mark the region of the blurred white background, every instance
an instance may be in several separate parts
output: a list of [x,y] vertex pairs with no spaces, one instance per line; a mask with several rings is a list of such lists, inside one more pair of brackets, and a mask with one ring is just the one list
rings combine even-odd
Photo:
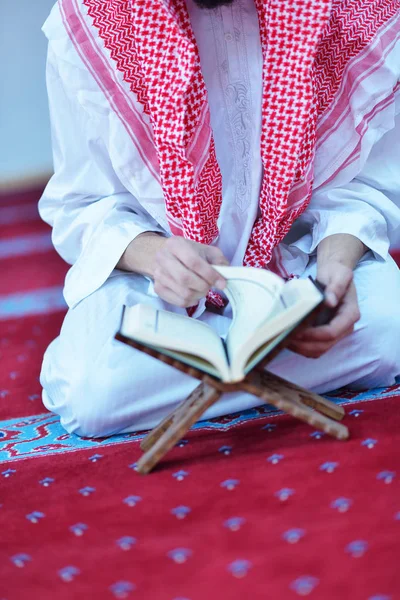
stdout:
[[56,0],[0,0],[0,185],[11,184],[30,179],[45,180],[51,172],[52,166],[50,133],[45,82],[45,67],[47,43],[41,27]]

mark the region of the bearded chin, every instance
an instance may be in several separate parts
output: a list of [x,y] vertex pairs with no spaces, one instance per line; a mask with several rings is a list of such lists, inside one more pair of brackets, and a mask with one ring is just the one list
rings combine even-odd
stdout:
[[208,9],[213,9],[217,8],[221,6],[228,5],[232,4],[234,0],[194,0],[197,5],[201,8]]

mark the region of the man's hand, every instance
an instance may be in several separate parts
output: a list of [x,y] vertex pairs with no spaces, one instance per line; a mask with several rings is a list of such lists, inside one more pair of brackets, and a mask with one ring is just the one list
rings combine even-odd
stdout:
[[167,239],[155,257],[155,266],[153,275],[155,292],[164,300],[179,307],[188,307],[196,305],[200,299],[206,296],[212,286],[223,290],[226,284],[225,280],[211,265],[227,266],[229,263],[220,249],[188,240],[182,237],[175,236]]
[[222,252],[218,248],[197,243],[178,236],[167,238],[151,232],[146,232],[136,237],[129,245],[122,256],[117,266],[120,269],[153,277],[155,291],[163,300],[180,307],[188,307],[196,305],[201,298],[206,296],[211,287],[224,289],[226,282],[211,265],[225,266],[229,264]]
[[331,263],[330,268],[318,274],[318,281],[326,285],[326,305],[330,308],[338,307],[331,321],[326,325],[314,327],[308,327],[296,335],[288,349],[310,358],[317,358],[326,352],[343,338],[352,333],[355,324],[360,318],[356,289],[353,282],[353,273],[351,269],[339,263]]
[[337,234],[325,238],[320,244],[317,250],[317,280],[326,286],[325,294],[326,298],[325,303],[328,308],[337,309],[334,313],[332,320],[326,325],[306,328],[296,334],[288,348],[309,358],[317,358],[326,352],[343,338],[352,333],[355,324],[360,318],[356,289],[353,280],[353,270],[367,249],[360,240],[350,234]]

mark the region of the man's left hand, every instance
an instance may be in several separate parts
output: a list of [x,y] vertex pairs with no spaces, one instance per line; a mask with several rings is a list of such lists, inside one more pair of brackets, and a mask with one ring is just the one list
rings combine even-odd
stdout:
[[318,269],[317,280],[326,285],[325,294],[326,298],[325,303],[327,307],[337,309],[331,321],[325,325],[313,327],[308,327],[297,333],[288,347],[292,351],[310,358],[318,358],[345,337],[353,332],[355,323],[360,319],[360,314],[355,286],[353,280],[353,270],[339,262],[333,262]]

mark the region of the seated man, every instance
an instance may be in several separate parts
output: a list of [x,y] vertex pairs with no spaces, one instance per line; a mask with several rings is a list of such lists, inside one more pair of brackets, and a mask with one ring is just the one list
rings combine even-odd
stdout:
[[[231,321],[231,307],[217,308],[225,283],[213,268],[217,263],[268,268],[286,278],[314,276],[327,285],[326,303],[337,310],[329,324],[304,330],[270,365],[270,371],[320,393],[348,385],[356,389],[393,384],[400,373],[400,274],[387,250],[400,222],[400,116],[400,18],[393,0],[320,0],[280,2],[269,0],[114,0],[59,0],[44,27],[49,43],[47,79],[53,132],[55,172],[40,202],[41,217],[53,226],[53,242],[59,254],[72,265],[63,290],[69,307],[60,335],[46,350],[41,376],[44,405],[59,415],[67,431],[90,437],[153,427],[196,387],[198,381],[114,340],[123,306],[143,302],[200,319],[225,334]],[[227,394],[205,414],[209,418],[259,405],[258,399],[242,393]]]

